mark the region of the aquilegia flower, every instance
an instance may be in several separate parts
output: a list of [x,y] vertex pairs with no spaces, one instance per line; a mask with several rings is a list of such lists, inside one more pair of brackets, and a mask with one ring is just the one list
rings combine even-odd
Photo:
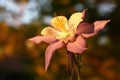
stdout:
[[46,43],[50,44],[47,48],[45,52],[45,71],[46,71],[49,65],[51,58],[53,55],[56,49],[58,49],[62,47],[65,47],[69,52],[76,53],[80,54],[87,49],[86,46],[86,41],[83,39],[86,38],[93,36],[98,33],[101,29],[103,29],[106,24],[107,23],[111,20],[106,20],[96,21],[92,24],[84,22],[85,10],[81,12],[77,12],[71,15],[70,19],[68,21],[67,18],[64,16],[59,16],[52,18],[50,22],[51,26],[45,28],[41,31],[41,35],[34,37],[30,39],[29,40],[37,44],[38,44],[42,41],[46,42]]

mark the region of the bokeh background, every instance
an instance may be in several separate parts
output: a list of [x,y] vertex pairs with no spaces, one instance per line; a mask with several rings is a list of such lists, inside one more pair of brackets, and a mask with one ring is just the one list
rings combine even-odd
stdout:
[[[50,65],[47,72],[44,71],[44,52],[48,44],[44,43],[41,43],[41,45],[36,45],[26,40],[37,35],[40,35],[41,30],[45,27],[49,25],[50,25],[49,22],[51,18],[59,15],[63,15],[69,18],[72,13],[84,10],[84,9],[88,9],[86,14],[85,21],[91,23],[97,20],[109,19],[111,20],[102,31],[101,31],[95,36],[85,40],[87,40],[87,45],[88,49],[81,55],[82,66],[81,67],[81,80],[120,80],[120,0],[0,0],[0,80],[68,80],[70,76],[70,70],[66,68],[67,60],[67,56],[66,52],[64,48],[62,48],[56,51],[55,55],[53,57]],[[74,72],[73,79],[74,80],[76,80],[77,74],[78,73]]]

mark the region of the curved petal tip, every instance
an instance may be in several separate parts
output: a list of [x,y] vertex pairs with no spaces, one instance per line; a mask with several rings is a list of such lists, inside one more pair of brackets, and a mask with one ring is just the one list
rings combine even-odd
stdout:
[[87,38],[91,37],[95,35],[101,30],[105,27],[105,25],[111,20],[98,20],[100,21],[95,21],[94,24],[94,32],[90,34],[82,34],[82,36]]
[[58,49],[64,46],[64,45],[63,41],[60,41],[56,42],[48,46],[45,53],[45,71],[47,71],[47,69],[50,63],[51,59],[53,55],[56,50],[57,49]]
[[34,37],[29,39],[29,41],[31,41],[35,43],[36,44],[38,44],[42,42],[42,41],[48,43],[48,44],[52,43],[56,41],[56,38],[49,36],[36,36]]
[[89,9],[84,9],[82,12],[82,17],[84,20],[86,12],[86,11]]

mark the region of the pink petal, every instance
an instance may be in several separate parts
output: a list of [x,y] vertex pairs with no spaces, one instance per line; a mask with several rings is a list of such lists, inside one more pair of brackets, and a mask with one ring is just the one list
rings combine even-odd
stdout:
[[87,34],[95,32],[94,31],[94,25],[89,23],[81,22],[78,26],[76,32],[79,36],[81,33],[86,33]]
[[84,20],[85,16],[87,9],[86,9],[82,11],[82,17]]
[[45,70],[46,72],[49,65],[51,58],[53,55],[56,49],[58,49],[64,46],[64,45],[63,41],[60,41],[56,42],[47,47],[45,54]]
[[31,41],[37,44],[41,43],[43,41],[50,44],[51,43],[52,43],[56,41],[56,38],[49,36],[35,36],[35,37],[28,39]]
[[95,35],[101,30],[105,27],[105,25],[111,20],[102,20],[100,21],[95,21],[94,24],[94,32],[91,34],[82,34],[83,36],[87,38]]
[[74,53],[80,53],[80,54],[87,49],[86,48],[85,45],[86,47],[86,42],[81,36],[77,36],[79,37],[75,40],[77,41],[71,42],[70,41],[67,45],[67,50]]

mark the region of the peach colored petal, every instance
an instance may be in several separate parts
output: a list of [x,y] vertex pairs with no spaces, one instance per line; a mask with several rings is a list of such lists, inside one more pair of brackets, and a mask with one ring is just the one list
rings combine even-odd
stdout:
[[64,16],[59,16],[52,18],[50,22],[50,23],[52,26],[53,27],[57,30],[64,31],[66,31],[67,23],[67,18]]
[[87,34],[95,32],[94,31],[94,25],[89,23],[81,22],[78,26],[76,30],[76,34],[81,35],[79,34],[86,33]]
[[67,45],[67,50],[74,53],[80,53],[80,54],[88,48],[84,47],[86,46],[86,42],[81,36],[77,36],[79,37],[75,40],[77,41],[71,42],[70,41]]
[[56,42],[48,46],[45,53],[45,70],[46,72],[49,65],[51,58],[53,55],[56,49],[58,49],[64,46],[64,43],[61,41],[57,41],[59,42]]
[[59,33],[59,32],[53,28],[51,27],[48,27],[44,28],[41,32],[41,34],[45,36],[50,36],[55,37],[60,34]]
[[100,21],[95,21],[94,24],[94,32],[90,34],[82,34],[83,36],[87,38],[95,35],[101,30],[105,27],[105,25],[111,20],[102,20]]
[[56,38],[55,37],[47,36],[36,36],[34,37],[29,39],[29,41],[31,41],[37,44],[41,43],[43,41],[50,44],[51,43],[55,42],[56,40]]

